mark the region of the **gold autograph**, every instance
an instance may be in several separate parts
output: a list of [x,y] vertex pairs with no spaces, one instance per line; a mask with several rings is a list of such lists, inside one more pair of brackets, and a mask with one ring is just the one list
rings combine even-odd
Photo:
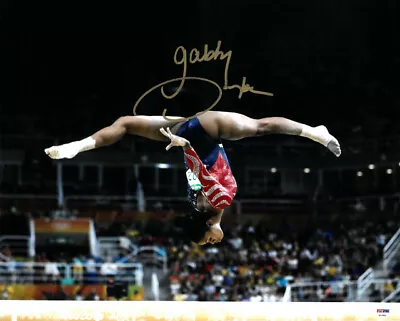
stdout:
[[[246,83],[246,77],[243,77],[241,85],[228,85],[228,79],[229,69],[232,56],[232,49],[226,52],[220,50],[222,41],[218,41],[217,46],[215,50],[208,50],[208,44],[204,44],[204,51],[203,56],[200,57],[200,51],[195,48],[191,49],[188,57],[187,51],[184,46],[180,46],[175,50],[174,59],[174,64],[183,66],[182,76],[177,78],[171,79],[163,82],[153,87],[144,93],[136,102],[133,108],[134,115],[137,115],[136,110],[141,101],[151,92],[161,87],[161,93],[165,99],[172,99],[180,93],[184,85],[186,80],[193,80],[207,82],[215,86],[218,90],[218,97],[210,107],[189,117],[173,118],[166,117],[167,109],[164,109],[162,115],[166,120],[173,122],[177,122],[189,120],[213,109],[218,103],[222,97],[222,88],[215,82],[206,78],[198,77],[191,77],[187,75],[188,62],[191,64],[214,61],[218,60],[223,61],[225,60],[224,81],[223,90],[239,89],[239,94],[238,98],[240,99],[244,93],[249,92],[260,95],[273,96],[272,93],[255,90],[254,87]],[[164,86],[176,82],[180,82],[179,86],[173,94],[167,95],[164,90]]]

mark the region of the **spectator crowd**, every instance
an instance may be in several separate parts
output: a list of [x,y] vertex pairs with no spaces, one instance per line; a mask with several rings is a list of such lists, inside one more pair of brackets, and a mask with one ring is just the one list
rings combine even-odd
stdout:
[[[300,231],[288,226],[275,232],[268,230],[266,223],[261,223],[256,226],[249,224],[243,227],[227,231],[224,244],[220,246],[210,246],[205,248],[194,245],[178,244],[169,247],[169,258],[171,270],[170,281],[171,298],[175,300],[228,301],[280,301],[284,295],[287,285],[314,282],[321,282],[317,286],[293,288],[291,300],[343,300],[349,289],[345,285],[345,281],[354,281],[371,266],[375,266],[381,259],[383,247],[397,229],[397,222],[391,221],[378,223],[370,221],[340,222],[332,223],[324,227],[311,226],[304,231]],[[389,283],[384,288],[389,291],[397,285]],[[395,264],[391,277],[398,276]]]
[[[161,252],[166,252],[168,259],[170,300],[227,301],[281,301],[285,296],[288,284],[292,286],[291,299],[295,301],[319,300],[344,300],[350,290],[346,283],[357,280],[369,267],[374,267],[382,258],[383,248],[398,228],[398,222],[393,220],[373,220],[332,218],[328,221],[310,221],[305,228],[291,225],[286,222],[274,227],[262,220],[255,224],[249,222],[242,226],[224,227],[225,235],[223,242],[217,245],[201,247],[181,240],[179,228],[161,221],[142,223],[115,222],[107,227],[97,228],[98,235],[126,236],[136,247],[150,245],[157,246]],[[14,257],[11,248],[2,248],[0,257],[3,261],[0,265],[0,284],[7,283],[101,284],[131,273],[120,265],[136,258],[129,257],[128,251],[122,252],[115,256],[94,257],[89,255],[71,255],[67,253],[42,253],[25,262],[20,262]],[[390,278],[394,279],[400,276],[400,266],[395,263],[391,268]],[[398,284],[389,282],[382,287],[385,294],[393,292]],[[372,287],[370,295],[371,299],[379,297],[381,289]],[[65,265],[70,267],[70,273],[66,274]],[[299,284],[311,286],[298,287]]]

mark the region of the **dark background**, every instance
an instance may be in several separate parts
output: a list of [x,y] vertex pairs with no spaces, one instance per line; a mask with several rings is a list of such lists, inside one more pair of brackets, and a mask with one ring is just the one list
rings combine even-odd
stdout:
[[[315,125],[323,123],[342,139],[353,136],[355,127],[361,125],[363,134],[371,137],[397,133],[398,104],[399,66],[399,24],[396,18],[399,12],[394,1],[217,1],[195,1],[97,2],[11,1],[1,2],[1,52],[3,91],[1,98],[1,119],[12,113],[32,117],[33,132],[59,136],[71,131],[79,114],[88,135],[96,126],[107,124],[118,116],[131,113],[132,105],[145,90],[165,80],[179,76],[182,70],[173,64],[174,49],[178,46],[202,48],[206,42],[212,49],[218,40],[222,40],[222,49],[234,51],[230,71],[230,82],[239,84],[244,75],[256,89],[273,92],[274,98],[246,94],[239,101],[236,91],[224,92],[223,99],[215,109],[241,112],[255,117],[272,116],[284,116]],[[189,115],[209,103],[197,85],[188,86],[188,92],[177,100],[169,114]],[[189,75],[208,77],[222,84],[224,63],[213,62],[189,67]],[[141,106],[140,113],[159,115],[163,107],[160,95],[154,95]],[[24,133],[29,129],[14,123],[6,127],[2,124],[2,132],[17,131]],[[44,118],[50,123],[46,129],[41,122]],[[203,106],[197,106],[200,101],[192,96],[200,96]]]
[[[398,9],[395,1],[209,1],[98,2],[2,1],[0,18],[1,38],[1,80],[0,123],[1,145],[3,149],[23,149],[26,163],[32,168],[24,177],[44,172],[52,164],[42,150],[54,144],[84,138],[123,115],[131,115],[134,102],[149,88],[166,80],[181,76],[182,68],[173,63],[174,50],[179,46],[202,49],[206,42],[212,50],[221,39],[223,51],[233,50],[229,78],[230,84],[240,84],[243,77],[258,90],[273,92],[274,98],[247,93],[239,100],[237,90],[224,91],[222,99],[214,110],[240,112],[252,117],[284,116],[313,126],[324,124],[341,141],[343,154],[338,160],[320,146],[301,138],[278,136],[264,137],[250,140],[277,146],[289,140],[299,144],[309,144],[317,153],[295,147],[287,157],[267,152],[266,148],[243,150],[236,146],[249,144],[249,140],[225,144],[235,171],[243,161],[248,165],[257,162],[265,166],[289,165],[343,168],[341,187],[359,184],[353,180],[358,169],[365,169],[368,163],[397,164],[399,160],[399,97],[398,93],[400,60]],[[142,114],[160,115],[164,108],[168,108],[168,114],[188,116],[209,106],[215,100],[215,87],[188,81],[183,90],[175,99],[166,101],[157,91],[146,97],[137,111]],[[224,61],[188,65],[188,76],[206,77],[223,86]],[[167,158],[180,151],[164,152],[164,144],[146,143],[135,147],[135,155],[159,153]],[[392,193],[398,188],[385,172],[387,167],[381,167],[381,188],[389,186]],[[122,142],[128,145],[144,140],[128,137]],[[342,183],[347,176],[345,166],[350,166],[351,183]],[[40,162],[45,166],[39,169],[28,162]],[[245,159],[250,153],[257,154],[257,158]],[[332,184],[339,186],[336,172]],[[111,149],[103,152],[111,154]]]

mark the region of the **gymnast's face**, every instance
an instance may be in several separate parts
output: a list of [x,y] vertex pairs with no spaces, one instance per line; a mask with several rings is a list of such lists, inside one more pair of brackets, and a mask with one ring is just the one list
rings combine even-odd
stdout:
[[219,223],[215,223],[213,224],[210,220],[206,223],[209,225],[209,230],[205,232],[204,236],[198,243],[199,245],[212,244],[219,243],[223,239],[224,235]]

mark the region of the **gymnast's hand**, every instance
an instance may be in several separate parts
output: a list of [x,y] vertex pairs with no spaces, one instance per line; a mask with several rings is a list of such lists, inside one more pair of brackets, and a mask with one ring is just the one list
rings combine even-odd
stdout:
[[176,147],[190,148],[190,142],[186,139],[182,137],[172,134],[168,126],[166,131],[164,128],[159,129],[161,130],[160,131],[164,136],[168,137],[171,141],[171,142],[166,148],[167,152],[171,147],[178,146]]

